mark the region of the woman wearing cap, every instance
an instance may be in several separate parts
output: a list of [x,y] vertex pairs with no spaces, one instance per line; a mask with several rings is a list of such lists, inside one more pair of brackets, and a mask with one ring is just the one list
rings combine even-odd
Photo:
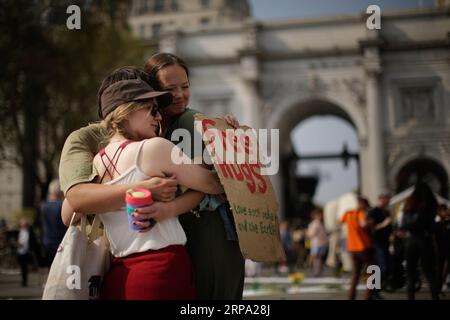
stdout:
[[[196,165],[181,164],[175,165],[171,158],[172,151],[183,159],[188,160],[171,142],[157,136],[161,117],[156,99],[164,103],[164,99],[172,100],[168,92],[156,92],[142,79],[129,77],[128,70],[122,68],[116,71],[105,79],[99,92],[100,115],[104,118],[103,124],[108,143],[93,159],[94,168],[97,175],[94,182],[103,183],[105,188],[116,186],[130,186],[149,177],[177,176],[178,181],[192,189],[214,194],[224,192],[215,174]],[[135,222],[144,230],[138,231],[129,229],[124,210],[120,209],[98,212],[104,224],[114,258],[110,270],[106,275],[101,293],[102,299],[195,299],[190,259],[184,247],[187,238],[176,217],[177,214],[188,211],[197,205],[203,197],[203,192],[191,191],[166,204],[174,215],[151,227],[150,221]],[[67,219],[71,214],[67,206],[62,215]],[[119,208],[116,203],[114,208]]]
[[[173,206],[168,203],[174,199],[177,188],[177,182],[176,177],[166,177],[162,176],[122,185],[104,185],[96,183],[92,183],[98,174],[92,164],[94,156],[104,147],[107,140],[107,133],[104,121],[90,124],[74,131],[67,138],[62,149],[59,167],[60,184],[66,198],[63,204],[62,219],[65,225],[69,225],[73,211],[86,214],[107,212],[123,207],[125,203],[125,192],[130,188],[142,188],[150,190],[154,201],[154,206],[161,210],[171,211]],[[104,79],[98,92],[98,114],[102,120],[101,97],[103,92],[111,85],[121,80],[141,79],[150,84],[150,77],[146,72],[134,67],[123,67],[116,70],[109,76]],[[158,107],[164,107],[169,103],[168,99],[160,99]],[[164,94],[161,98],[168,96]]]
[[[59,174],[62,188],[66,195],[66,199],[63,206],[62,218],[65,224],[68,225],[73,211],[84,213],[102,213],[115,210],[124,206],[124,196],[127,188],[138,187],[149,189],[157,202],[146,208],[140,208],[152,213],[152,218],[158,222],[187,212],[196,207],[204,197],[203,193],[191,190],[174,199],[177,183],[177,177],[173,175],[169,177],[163,175],[145,180],[117,185],[92,183],[95,177],[99,177],[99,173],[92,165],[93,158],[100,148],[107,135],[104,120],[101,124],[97,123],[86,126],[71,133],[66,140],[61,155]],[[99,109],[99,116],[103,119],[101,100],[103,93],[108,87],[121,80],[132,79],[141,79],[148,83],[153,83],[149,75],[145,72],[133,67],[124,67],[117,70],[103,81],[98,93]],[[157,97],[160,107],[166,106],[169,102],[165,95]],[[235,122],[227,116],[226,121],[231,125]],[[151,230],[151,225],[142,231]],[[238,290],[242,297],[242,286]],[[224,264],[228,264],[228,260],[224,260]],[[227,259],[227,253],[222,256]],[[215,296],[221,293],[216,292]]]
[[[227,216],[220,211],[228,205],[224,196],[213,199],[211,205],[215,210],[202,210],[196,214],[188,213],[180,216],[180,221],[186,233],[188,241],[186,246],[192,259],[194,270],[196,291],[199,299],[242,299],[245,273],[245,263],[236,237],[232,237],[234,230],[229,230],[223,226],[230,225],[228,221],[224,221]],[[161,111],[164,136],[169,140],[174,131],[181,128],[190,131],[191,140],[190,145],[195,146],[194,139],[199,139],[198,134],[194,127],[194,115],[199,112],[188,107],[190,95],[189,84],[189,71],[187,65],[181,58],[169,53],[157,53],[146,62],[144,70],[158,81],[157,89],[171,92],[173,96],[173,103]],[[238,126],[237,120],[232,116],[226,116],[225,118],[230,125]],[[203,153],[196,154],[195,148],[191,153],[192,158],[201,157]],[[143,214],[140,216],[151,218],[153,214],[147,215]]]
[[[145,179],[153,176],[176,175],[179,183],[192,189],[211,194],[222,193],[223,189],[216,175],[210,171],[195,165],[189,165],[189,159],[168,140],[157,137],[161,117],[156,98],[169,94],[165,92],[157,92],[141,79],[121,80],[109,86],[101,95],[101,107],[109,139],[108,145],[94,157],[94,165],[103,183],[110,184],[124,184]],[[102,292],[103,299],[191,299],[195,298],[190,260],[184,246],[187,238],[176,216],[159,222],[149,232],[140,232],[129,229],[123,209],[101,214],[114,258],[110,270],[105,277]],[[173,152],[186,161],[176,165],[172,160]],[[149,220],[134,223],[146,229],[151,224]],[[190,210],[191,201],[187,201],[181,205]]]

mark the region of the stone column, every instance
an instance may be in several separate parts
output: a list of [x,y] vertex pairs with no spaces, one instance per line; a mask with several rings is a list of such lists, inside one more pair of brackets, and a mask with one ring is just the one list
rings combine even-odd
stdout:
[[[261,128],[260,109],[261,100],[260,99],[258,73],[260,73],[256,71],[258,63],[256,58],[247,56],[245,57],[241,57],[241,65],[242,75],[241,75],[244,93],[242,98],[243,102],[243,118],[244,123],[254,128]],[[254,72],[254,75],[250,74]]]
[[367,164],[361,174],[365,176],[368,188],[363,190],[372,203],[375,203],[380,192],[382,192],[386,187],[385,155],[383,137],[383,126],[381,116],[382,107],[380,101],[380,76],[382,71],[381,62],[379,51],[379,47],[382,45],[382,41],[378,34],[371,31],[371,37],[367,40],[361,42],[364,58],[364,66],[366,73],[366,86],[365,90],[366,94],[367,126],[368,126],[367,149]]
[[261,111],[260,82],[260,55],[258,47],[257,38],[259,24],[252,20],[249,20],[245,26],[243,37],[245,36],[244,47],[239,53],[241,71],[240,75],[243,87],[243,118],[242,122],[254,128],[261,128],[261,119],[260,115]]

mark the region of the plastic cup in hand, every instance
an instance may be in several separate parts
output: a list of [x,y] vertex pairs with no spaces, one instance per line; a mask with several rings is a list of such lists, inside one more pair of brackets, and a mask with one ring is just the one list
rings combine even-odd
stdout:
[[126,209],[128,218],[129,228],[133,230],[140,230],[144,228],[133,223],[136,221],[146,221],[146,219],[139,219],[132,217],[132,215],[136,208],[145,207],[150,205],[153,203],[152,196],[151,192],[145,189],[135,188],[126,190],[126,195],[125,199],[126,203]]

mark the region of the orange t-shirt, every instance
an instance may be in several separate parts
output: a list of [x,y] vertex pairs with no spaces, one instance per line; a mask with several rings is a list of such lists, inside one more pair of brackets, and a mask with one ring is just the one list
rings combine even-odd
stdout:
[[366,221],[366,216],[365,212],[358,209],[346,212],[341,218],[341,222],[347,224],[347,250],[351,252],[359,252],[364,251],[372,247],[372,241],[370,236],[367,230],[361,227],[360,223]]

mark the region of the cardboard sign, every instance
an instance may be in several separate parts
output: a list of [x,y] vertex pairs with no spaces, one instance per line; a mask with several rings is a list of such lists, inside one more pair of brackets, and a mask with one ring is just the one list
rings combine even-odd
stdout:
[[223,186],[232,210],[241,251],[244,257],[255,261],[268,262],[276,262],[285,260],[285,255],[280,238],[278,219],[278,204],[269,177],[261,174],[261,164],[256,152],[258,146],[256,135],[250,136],[251,128],[247,127],[240,127],[241,130],[234,130],[226,124],[224,120],[217,118],[209,118],[196,113],[196,129],[202,134],[202,138]]

